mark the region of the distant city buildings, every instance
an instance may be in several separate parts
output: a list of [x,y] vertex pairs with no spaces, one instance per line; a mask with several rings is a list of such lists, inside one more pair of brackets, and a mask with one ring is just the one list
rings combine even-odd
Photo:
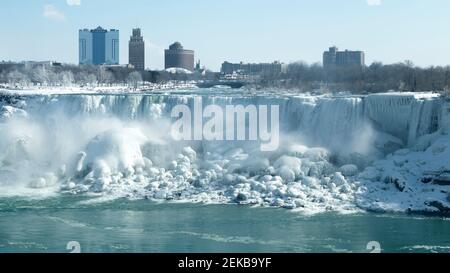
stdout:
[[182,45],[178,42],[176,42],[168,47],[170,48],[165,50],[165,69],[174,68],[182,68],[190,71],[194,71],[194,51],[192,50],[188,50],[184,49]]
[[[79,63],[81,64],[114,66],[119,65],[119,30],[113,29],[107,30],[100,27],[91,30],[85,29],[79,30]],[[221,73],[225,75],[246,75],[252,77],[257,77],[261,75],[286,73],[288,66],[280,62],[276,61],[272,63],[236,63],[224,62],[221,67]],[[352,67],[365,68],[365,53],[362,51],[339,51],[337,47],[333,46],[323,53],[323,66],[325,69],[346,68]],[[192,72],[204,72],[205,69],[201,68],[200,62],[195,64],[195,54],[193,50],[184,49],[180,42],[175,42],[165,50],[165,69],[176,68],[185,69]],[[145,71],[145,43],[140,28],[136,28],[132,30],[129,42],[129,67],[133,68],[138,71]]]
[[249,75],[266,74],[277,74],[286,72],[287,68],[285,64],[279,62],[267,63],[253,63],[255,64],[249,63],[234,63],[224,62],[222,65],[221,71],[223,74],[227,74],[240,73]]
[[361,68],[365,66],[365,55],[363,51],[351,51],[347,50],[343,51],[339,51],[337,47],[333,46],[335,47],[330,47],[328,51],[324,52],[323,57],[323,65],[325,69],[335,68],[350,67],[359,67]]
[[201,71],[202,70],[201,65],[201,63],[199,59],[196,63],[195,67],[195,71]]
[[141,30],[142,29],[138,28],[137,29],[133,29],[131,39],[130,37],[129,46],[129,64],[133,65],[136,70],[140,71],[144,71],[145,69],[145,43],[143,38],[141,34]]
[[84,29],[79,31],[79,63],[81,64],[100,65],[104,64],[111,65],[119,65],[119,30],[112,29],[109,31],[100,27],[97,28],[92,30]]

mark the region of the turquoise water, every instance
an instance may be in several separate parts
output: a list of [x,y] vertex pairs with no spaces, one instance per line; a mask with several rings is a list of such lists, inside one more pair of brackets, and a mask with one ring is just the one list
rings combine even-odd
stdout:
[[15,198],[0,198],[0,252],[70,252],[66,249],[68,241],[76,241],[80,244],[82,252],[323,252],[369,252],[366,248],[368,241],[379,241],[383,252],[450,252],[450,221],[444,219],[401,215],[358,214],[342,215],[333,213],[307,216],[283,209],[265,208],[256,208],[233,205],[215,205],[156,203],[146,200],[139,201],[119,200],[106,203],[85,204],[86,198],[66,196],[40,200],[23,200]]

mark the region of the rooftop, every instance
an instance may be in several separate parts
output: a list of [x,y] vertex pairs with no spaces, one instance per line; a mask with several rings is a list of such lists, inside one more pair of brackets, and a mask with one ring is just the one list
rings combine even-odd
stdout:
[[180,42],[176,42],[171,45],[169,47],[170,50],[183,50],[183,47]]

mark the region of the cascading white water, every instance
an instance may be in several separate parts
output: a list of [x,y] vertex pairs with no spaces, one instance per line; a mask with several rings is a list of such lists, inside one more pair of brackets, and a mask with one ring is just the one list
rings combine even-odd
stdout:
[[[437,100],[431,99],[416,98],[413,94],[405,95],[386,95],[372,95],[364,97],[295,97],[275,97],[257,96],[253,97],[223,96],[203,96],[204,105],[216,104],[221,105],[274,105],[280,105],[281,114],[280,123],[285,130],[292,130],[296,129],[316,140],[318,145],[322,145],[326,147],[333,146],[333,142],[342,143],[341,139],[348,139],[349,135],[360,131],[363,126],[368,124],[381,132],[390,134],[411,144],[419,137],[437,130],[439,126],[438,119],[441,111]],[[57,95],[46,97],[39,97],[30,99],[28,112],[35,111],[37,115],[50,114],[61,110],[65,113],[72,116],[86,115],[93,116],[112,116],[125,120],[137,120],[155,119],[168,116],[170,111],[175,105],[184,104],[192,106],[193,95]]]
[[412,94],[389,94],[362,96],[280,96],[272,95],[247,96],[201,93],[204,105],[279,105],[282,134],[282,144],[278,152],[262,153],[247,143],[176,143],[169,136],[171,108],[183,103],[192,108],[195,94],[112,95],[71,95],[23,96],[11,107],[4,107],[0,139],[0,182],[12,195],[18,183],[28,193],[30,188],[51,188],[75,193],[98,192],[113,196],[127,196],[152,198],[226,202],[232,200],[242,202],[319,210],[352,207],[351,201],[359,186],[353,178],[368,164],[398,149],[411,146],[424,136],[439,130],[442,112],[441,101],[435,96],[419,96]]

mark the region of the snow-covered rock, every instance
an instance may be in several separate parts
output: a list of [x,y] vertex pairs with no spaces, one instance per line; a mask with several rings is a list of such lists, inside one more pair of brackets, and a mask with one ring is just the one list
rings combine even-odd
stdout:
[[[80,154],[80,158],[77,169],[80,172],[87,174],[92,172],[94,177],[99,178],[103,178],[111,176],[113,174],[120,173],[126,177],[134,175],[136,168],[141,168],[146,165],[146,161],[145,161],[141,151],[141,146],[148,140],[138,129],[128,128],[124,128],[121,130],[105,132],[95,137],[86,147],[86,151]],[[147,160],[147,164],[149,164],[149,160]]]
[[348,164],[340,167],[339,170],[345,177],[349,177],[354,176],[358,174],[358,168],[357,166],[352,164]]
[[28,117],[28,113],[25,111],[21,109],[16,108],[11,106],[3,106],[0,111],[0,121],[4,121],[15,118],[26,118]]
[[[302,162],[299,158],[288,156],[283,156],[281,157],[275,161],[273,166],[277,169],[279,174],[282,173],[286,173],[286,171],[291,171],[294,175],[294,179],[300,176],[302,172],[301,168],[302,164]],[[284,177],[281,175],[280,175],[280,176]]]

